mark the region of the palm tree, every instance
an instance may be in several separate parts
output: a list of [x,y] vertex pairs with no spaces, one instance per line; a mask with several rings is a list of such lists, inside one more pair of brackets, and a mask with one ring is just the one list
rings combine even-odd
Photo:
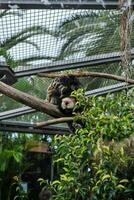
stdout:
[[[33,26],[27,27],[16,33],[12,34],[10,34],[10,37],[4,38],[5,39],[0,42],[0,59],[5,61],[11,68],[16,68],[21,65],[21,66],[27,64],[28,66],[28,62],[32,61],[43,60],[51,60],[55,59],[53,57],[45,56],[40,56],[40,54],[32,56],[27,55],[27,57],[21,56],[23,57],[18,59],[13,57],[11,53],[10,53],[13,48],[20,44],[26,43],[27,44],[31,45],[31,47],[36,49],[38,53],[39,47],[39,45],[31,40],[30,39],[31,37],[36,36],[45,35],[49,35],[54,36],[53,32],[44,27],[37,25],[38,26]],[[19,83],[18,81],[14,86],[24,91],[29,92],[33,94],[37,94],[42,97],[45,98],[45,93],[44,86],[39,82],[43,82],[43,81],[36,77],[31,77],[33,78],[25,78],[19,79]],[[3,96],[0,98],[4,100],[1,103],[0,110],[4,110],[8,108],[13,109],[11,108],[16,108],[16,106],[20,107],[20,104],[13,101],[10,101],[9,98]],[[16,17],[22,17],[25,13],[20,12],[19,10],[16,11],[4,10],[0,11],[0,18],[4,20],[3,18],[12,15]],[[41,89],[39,93],[39,88],[35,87],[35,82],[37,87],[39,84],[41,88],[42,85],[42,91]],[[4,19],[7,20],[7,19],[8,18]],[[46,86],[47,88],[47,83]]]
[[[86,12],[83,14],[74,14],[60,24],[57,31],[57,35],[65,41],[62,47],[59,55],[56,60],[61,60],[72,58],[76,59],[80,57],[85,57],[95,55],[120,51],[120,44],[119,25],[121,13],[120,11],[113,11],[103,10],[95,11],[91,10]],[[122,71],[122,67],[121,67],[120,63],[113,63],[111,64],[105,64],[97,66],[90,67],[90,71],[99,71],[103,72],[116,74],[121,75]],[[88,88],[94,88],[102,86],[109,84],[115,83],[115,81],[104,80],[106,79],[100,80],[95,78],[91,80],[89,84],[88,83]],[[132,46],[134,43],[134,37],[132,40]]]
[[86,11],[84,14],[78,15],[79,14],[73,15],[64,21],[59,27],[58,31],[58,35],[64,39],[65,39],[65,42],[61,50],[60,57],[61,58],[65,56],[66,53],[66,57],[73,54],[73,53],[84,52],[86,56],[107,52],[111,52],[111,46],[113,51],[115,51],[119,50],[119,19],[120,13],[117,11],[105,11],[99,10],[101,11]]
[[[15,59],[11,56],[10,51],[14,47],[19,44],[25,43],[30,45],[36,49],[38,52],[39,48],[39,45],[36,43],[30,40],[31,37],[39,35],[50,35],[55,37],[54,33],[46,28],[47,27],[39,26],[41,25],[31,26],[29,24],[29,27],[24,28],[20,31],[12,35],[11,33],[8,39],[8,36],[7,38],[5,37],[3,41],[0,42],[0,56],[3,57],[4,57],[6,63],[12,67],[16,67],[17,66],[26,64],[28,62],[36,60],[50,60],[54,59],[53,57],[45,56],[39,56],[41,55],[33,56],[24,57],[21,59]],[[2,10],[1,12],[0,10],[0,17],[1,19],[7,16],[14,15],[12,16],[22,17],[25,13],[20,12],[19,10],[17,11]]]

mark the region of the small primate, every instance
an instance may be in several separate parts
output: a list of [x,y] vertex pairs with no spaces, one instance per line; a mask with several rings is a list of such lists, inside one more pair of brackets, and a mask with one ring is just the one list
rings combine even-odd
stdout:
[[52,104],[57,105],[57,106],[62,113],[67,114],[71,114],[75,105],[76,101],[76,99],[75,98],[70,96],[73,91],[79,89],[81,85],[79,81],[76,77],[72,75],[70,75],[64,76],[66,75],[59,77],[55,78],[49,86],[47,90],[47,101]]
[[[53,104],[57,106],[60,111],[64,114],[68,116],[71,116],[72,113],[76,103],[76,98],[71,96],[71,93],[75,90],[79,89],[81,86],[80,82],[79,82],[78,78],[77,78],[73,75],[63,75],[63,76],[55,78],[49,86],[47,90],[47,100],[48,102]],[[68,125],[71,130],[74,131],[74,130],[73,126],[71,122],[69,122]]]
[[61,100],[61,104],[59,106],[60,111],[65,114],[68,115],[72,114],[74,108],[76,103],[76,99],[77,98],[73,97],[69,96],[71,97],[66,97]]

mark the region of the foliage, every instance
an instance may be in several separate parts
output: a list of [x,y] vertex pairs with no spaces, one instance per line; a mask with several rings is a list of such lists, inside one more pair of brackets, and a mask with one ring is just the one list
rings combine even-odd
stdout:
[[14,68],[18,66],[17,62],[13,60],[9,52],[7,52],[7,50],[1,47],[1,44],[0,46],[0,56],[3,56],[5,58],[7,65],[12,66],[12,68]]
[[15,188],[16,193],[14,198],[12,199],[15,200],[28,200],[28,195],[27,190],[26,192],[21,184],[21,178],[16,176],[13,177],[13,182],[10,188],[10,190],[14,189]]
[[0,161],[0,187],[2,191],[1,199],[4,200],[10,199],[10,197],[15,190],[16,190],[16,192],[14,196],[16,195],[16,198],[14,199],[26,199],[25,196],[28,194],[23,194],[24,192],[20,184],[21,183],[21,179],[20,178],[16,179],[13,179],[13,177],[21,177],[21,176],[28,167],[32,165],[32,163],[28,163],[26,159],[26,157],[28,150],[32,147],[36,145],[34,144],[33,143],[33,137],[26,136],[25,134],[20,135],[15,133],[10,135],[6,133],[4,133],[1,138],[2,138],[1,142]]
[[[31,36],[32,37],[38,35],[50,35],[55,36],[53,32],[49,30],[45,27],[37,25],[38,26],[31,26],[24,28],[16,33],[12,34],[8,37],[5,37],[0,43],[0,55],[3,61],[4,60],[10,67],[15,68],[20,65],[23,65],[31,61],[37,60],[41,60],[41,59],[45,60],[50,59],[54,59],[53,57],[45,56],[32,56],[23,58],[16,60],[18,59],[13,58],[10,53],[10,49],[11,49],[17,45],[20,44],[24,43],[28,44],[32,46],[38,51],[40,50],[39,45],[32,41],[30,41]],[[7,16],[16,16],[21,18],[26,13],[22,11],[22,12],[18,10],[19,11],[14,11],[2,10],[0,13],[0,18],[3,18]]]
[[[58,55],[57,60],[63,59],[78,58],[90,56],[94,56],[94,58],[98,58],[98,54],[102,54],[108,53],[108,56],[114,52],[120,51],[120,42],[121,44],[120,35],[120,21],[122,13],[120,10],[86,10],[85,12],[78,14],[78,13],[71,15],[62,22],[58,28],[57,33],[58,37],[62,38],[64,42],[61,49],[59,56]],[[102,72],[115,74],[120,75],[124,75],[124,69],[121,64],[117,61],[116,63],[107,63],[109,64],[104,63],[100,65],[93,66],[87,67],[86,71],[87,70],[94,71],[98,71]],[[109,85],[116,83],[116,81],[97,78],[92,78],[85,81],[88,89],[92,89]],[[129,63],[130,65],[131,77],[133,77],[133,66]],[[132,34],[131,43],[132,48],[134,44],[134,39]]]
[[134,94],[133,90],[126,95],[125,92],[120,94],[108,95],[105,97],[99,97],[87,98],[82,95],[83,92],[79,91],[73,94],[79,99],[77,107],[83,107],[83,111],[80,116],[76,115],[74,122],[80,121],[81,120],[84,127],[77,129],[75,135],[65,136],[55,136],[54,141],[54,145],[55,155],[54,162],[57,166],[59,176],[53,181],[48,184],[47,182],[42,179],[40,181],[41,185],[48,186],[53,192],[53,199],[58,200],[100,200],[109,200],[118,199],[132,200],[134,192],[133,188],[134,184],[134,174],[132,170],[134,166],[133,164],[134,146],[131,142],[133,137],[131,136],[134,131],[134,127],[133,112],[134,112],[133,99]]
[[67,19],[59,26],[58,35],[65,39],[65,42],[61,50],[60,58],[66,57],[77,53],[84,52],[87,56],[96,54],[97,53],[111,52],[111,46],[113,51],[115,51],[119,50],[119,23],[120,11],[113,11],[101,10],[97,11],[93,10],[89,10],[82,14],[76,14],[71,16]]

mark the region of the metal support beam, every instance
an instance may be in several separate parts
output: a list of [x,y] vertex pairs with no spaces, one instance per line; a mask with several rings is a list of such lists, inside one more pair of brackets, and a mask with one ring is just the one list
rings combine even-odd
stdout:
[[36,112],[36,110],[31,108],[27,106],[24,107],[16,109],[13,109],[8,111],[0,112],[0,120],[3,120],[11,118],[17,117],[22,115],[31,113]]
[[133,87],[134,87],[134,85],[126,84],[128,83],[123,82],[123,83],[116,84],[108,86],[101,88],[95,89],[90,91],[86,91],[85,94],[85,96],[99,96],[110,93],[118,92],[125,89],[129,89]]
[[26,123],[26,122],[13,121],[3,120],[5,121],[0,121],[0,131],[5,131],[14,133],[18,132],[19,133],[30,133],[35,134],[52,135],[56,135],[56,134],[60,135],[69,134],[70,132],[68,128],[66,128],[58,126],[47,126],[44,128],[37,128],[36,129],[35,124]]
[[[16,78],[18,78],[26,76],[35,75],[39,73],[46,72],[54,72],[66,70],[87,67],[98,65],[107,64],[121,61],[121,53],[119,52],[112,52],[114,53],[109,53],[97,55],[90,56],[85,58],[68,60],[69,61],[56,61],[52,63],[47,63],[42,65],[38,65],[29,67],[30,66],[24,67],[19,67],[19,70],[16,70],[15,73]],[[134,56],[134,49],[132,49],[131,52],[131,57],[133,60]]]
[[[90,0],[31,0],[10,0],[12,1],[6,0],[0,0],[0,8],[3,9],[9,9],[15,7],[13,8],[30,9],[118,9],[119,7],[119,1],[117,0],[106,0],[102,1]],[[132,1],[132,7],[134,4],[133,0]]]

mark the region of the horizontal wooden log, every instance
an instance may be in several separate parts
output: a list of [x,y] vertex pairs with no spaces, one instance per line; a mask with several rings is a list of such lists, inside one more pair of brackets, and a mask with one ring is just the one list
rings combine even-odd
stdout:
[[73,117],[63,117],[61,118],[53,119],[42,122],[40,122],[36,123],[37,128],[38,127],[42,127],[54,124],[63,123],[64,123],[68,122],[73,121]]
[[63,115],[58,109],[55,105],[49,103],[43,100],[28,94],[18,90],[18,89],[13,88],[13,87],[6,84],[0,81],[0,92],[5,95],[21,103],[31,107],[32,108],[37,109],[35,110],[40,111],[44,113],[45,113],[54,117],[62,117]]

